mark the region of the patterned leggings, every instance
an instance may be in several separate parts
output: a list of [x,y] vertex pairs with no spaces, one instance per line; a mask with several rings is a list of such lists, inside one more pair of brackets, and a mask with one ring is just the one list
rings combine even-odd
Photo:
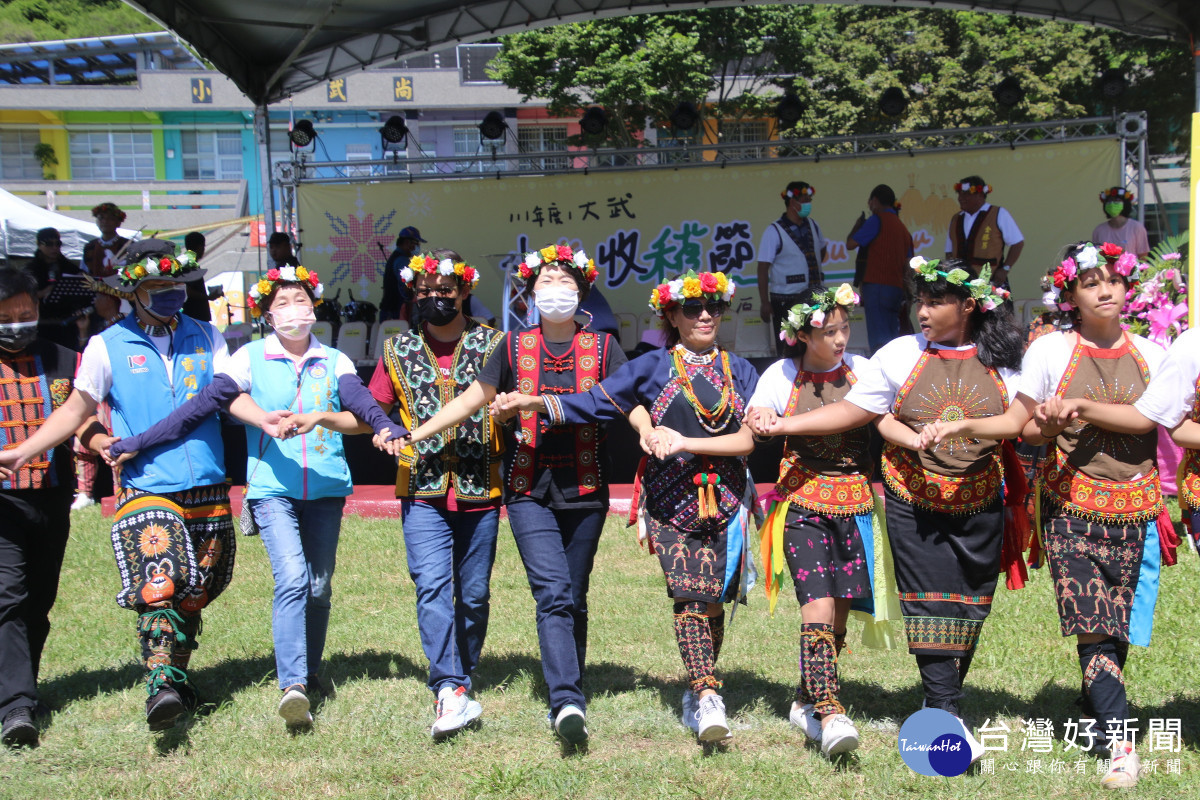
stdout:
[[802,623],[799,664],[802,679],[797,689],[797,701],[803,704],[812,704],[817,718],[846,712],[839,700],[840,684],[837,671],[837,657],[844,645],[845,633],[835,635],[833,625],[820,623]]
[[714,677],[715,666],[724,637],[724,612],[714,618],[706,615],[707,603],[700,601],[685,601],[674,603],[674,624],[678,646],[693,691],[705,689],[720,689],[723,684]]

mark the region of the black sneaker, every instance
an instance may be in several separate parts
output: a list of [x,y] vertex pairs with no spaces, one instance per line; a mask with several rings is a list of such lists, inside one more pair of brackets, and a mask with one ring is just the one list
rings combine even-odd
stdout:
[[32,719],[31,710],[27,707],[18,707],[11,710],[4,718],[0,736],[5,746],[16,749],[22,747],[36,747],[38,743],[38,731]]
[[146,700],[146,719],[149,729],[156,732],[162,731],[172,728],[185,711],[184,703],[178,691],[172,685],[163,685],[155,694]]

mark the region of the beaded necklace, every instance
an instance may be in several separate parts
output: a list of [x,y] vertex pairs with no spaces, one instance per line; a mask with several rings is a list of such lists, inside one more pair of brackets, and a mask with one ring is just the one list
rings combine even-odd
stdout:
[[[684,396],[692,408],[701,426],[710,434],[720,434],[728,423],[733,411],[733,382],[728,353],[715,347],[706,354],[693,354],[680,344],[675,346],[672,352],[673,366]],[[686,364],[699,365],[709,364],[719,356],[724,379],[718,403],[711,409],[704,406],[697,397],[686,369]]]

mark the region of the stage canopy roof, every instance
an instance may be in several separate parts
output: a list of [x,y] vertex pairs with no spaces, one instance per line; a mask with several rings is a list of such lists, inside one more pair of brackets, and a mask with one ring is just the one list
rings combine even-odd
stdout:
[[[555,24],[631,14],[745,3],[695,0],[668,3],[661,0],[291,0],[125,0],[177,34],[230,79],[256,104],[272,103],[341,75],[387,64],[401,58],[456,45]],[[1200,32],[1200,2],[1192,0],[851,0],[854,4],[1009,13],[1109,27],[1126,33],[1188,42]]]

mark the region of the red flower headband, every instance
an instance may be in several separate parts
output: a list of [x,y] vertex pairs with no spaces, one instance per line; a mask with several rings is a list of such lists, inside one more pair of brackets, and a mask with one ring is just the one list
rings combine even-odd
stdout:
[[1133,192],[1118,187],[1114,187],[1109,189],[1101,191],[1098,198],[1103,202],[1111,200],[1117,200],[1132,201],[1134,197]]
[[988,184],[975,184],[963,182],[954,183],[954,188],[956,192],[962,192],[972,194],[977,193],[988,194],[992,191],[992,187]]
[[118,206],[111,202],[105,202],[95,206],[91,211],[92,217],[98,217],[104,214],[111,214],[116,216],[119,224],[124,222],[126,218],[126,213],[121,210]]
[[811,197],[811,196],[815,195],[815,188],[810,186],[805,188],[794,188],[781,192],[781,197],[785,199],[792,199],[800,197],[806,194]]

